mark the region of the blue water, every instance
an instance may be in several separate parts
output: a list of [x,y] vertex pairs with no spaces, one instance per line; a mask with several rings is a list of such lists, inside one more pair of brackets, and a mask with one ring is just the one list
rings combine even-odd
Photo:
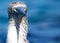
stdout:
[[[19,0],[17,1],[21,1],[27,4],[28,8],[28,14],[27,12],[28,20],[28,39],[30,43],[60,43],[60,0]],[[8,16],[7,11],[8,5],[12,2],[16,0],[0,0],[0,43],[5,43],[6,41],[7,32],[8,20]]]

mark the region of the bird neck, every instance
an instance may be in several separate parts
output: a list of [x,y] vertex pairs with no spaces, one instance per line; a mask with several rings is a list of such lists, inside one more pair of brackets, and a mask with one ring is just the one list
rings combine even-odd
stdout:
[[17,43],[17,32],[15,24],[15,21],[12,17],[9,21],[8,30],[6,43]]
[[20,24],[19,33],[19,38],[18,42],[21,43],[25,43],[23,42],[27,43],[27,34],[28,30],[27,27],[28,29],[27,22],[27,18],[25,17],[23,17]]
[[12,25],[10,26],[14,25],[15,27],[15,20],[12,18],[10,18],[9,21],[9,25]]
[[[9,24],[11,27],[12,27],[12,24],[14,26],[17,31],[17,38],[19,43],[22,42],[23,43],[23,42],[27,42],[27,33],[28,31],[27,27],[28,29],[27,23],[28,23],[27,21],[27,17],[25,16],[19,19],[16,19],[16,20],[13,18],[10,19]],[[19,41],[19,40],[23,40],[23,41]],[[12,29],[13,29],[14,28],[12,28]],[[24,40],[25,40],[26,41],[24,41]]]

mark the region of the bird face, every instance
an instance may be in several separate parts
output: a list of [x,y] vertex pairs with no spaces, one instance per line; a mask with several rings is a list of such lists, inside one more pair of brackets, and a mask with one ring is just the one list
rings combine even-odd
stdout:
[[25,4],[21,2],[14,2],[11,4],[10,5],[8,8],[9,15],[10,15],[14,14],[12,15],[16,17],[21,16],[26,16],[27,10],[27,8]]
[[[17,16],[17,15],[25,16],[27,12],[26,12],[26,10],[25,11],[23,7],[17,7],[12,9],[13,14],[15,14],[15,15]],[[18,14],[16,15],[16,14]]]

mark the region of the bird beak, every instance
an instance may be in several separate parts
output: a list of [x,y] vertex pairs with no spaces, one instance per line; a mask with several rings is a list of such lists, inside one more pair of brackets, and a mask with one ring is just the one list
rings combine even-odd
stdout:
[[17,13],[23,15],[24,17],[25,13],[25,12],[23,8],[21,7],[17,7],[16,9]]

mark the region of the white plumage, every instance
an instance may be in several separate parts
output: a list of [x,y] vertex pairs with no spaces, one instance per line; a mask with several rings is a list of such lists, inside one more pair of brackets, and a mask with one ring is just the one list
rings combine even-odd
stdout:
[[[27,39],[27,33],[28,33],[28,29],[27,28],[29,27],[27,26],[27,17],[26,17],[26,14],[27,12],[26,11],[27,11],[27,8],[26,5],[23,3],[22,2],[14,2],[10,4],[8,8],[8,14],[9,14],[9,26],[8,26],[8,34],[7,34],[7,40],[6,43],[29,43]],[[22,10],[21,11],[19,9],[18,10],[16,10],[18,7],[22,7],[23,8],[23,13]],[[18,11],[19,11],[19,12]],[[22,13],[21,13],[22,12]]]

